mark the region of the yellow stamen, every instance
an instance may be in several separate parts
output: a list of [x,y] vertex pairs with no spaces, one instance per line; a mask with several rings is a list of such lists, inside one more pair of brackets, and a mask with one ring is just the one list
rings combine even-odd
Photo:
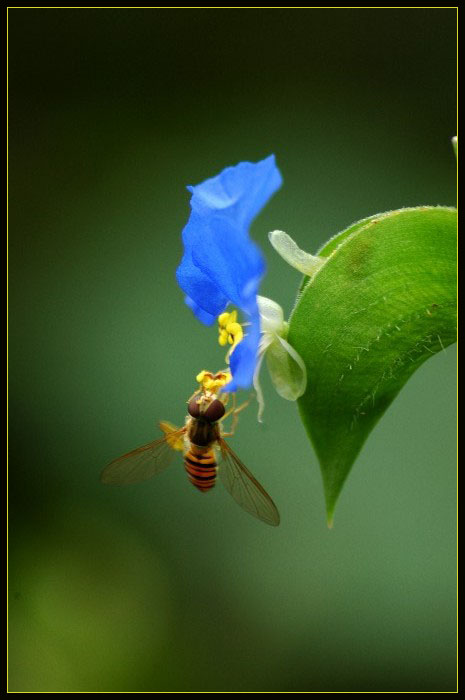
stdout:
[[231,381],[232,377],[231,372],[218,372],[215,376],[210,372],[204,370],[197,375],[196,379],[201,385],[203,390],[215,393]]
[[196,381],[200,383],[201,384],[203,384],[205,378],[211,378],[213,377],[212,373],[205,370],[202,370],[196,377]]
[[235,322],[237,319],[237,312],[238,311],[234,310],[231,312],[225,312],[219,315],[218,320],[218,321],[220,328],[226,327],[227,324],[231,322]]
[[224,346],[228,343],[233,346],[230,350],[230,353],[240,341],[243,339],[244,335],[241,324],[237,322],[237,311],[235,310],[231,312],[225,312],[219,315],[218,319],[219,331],[219,336],[218,340],[220,345]]
[[227,344],[228,340],[228,333],[226,329],[220,329],[219,332],[219,344],[223,346]]
[[228,337],[228,341],[230,344],[237,345],[243,338],[243,332],[242,327],[239,323],[235,322],[227,323],[226,330]]

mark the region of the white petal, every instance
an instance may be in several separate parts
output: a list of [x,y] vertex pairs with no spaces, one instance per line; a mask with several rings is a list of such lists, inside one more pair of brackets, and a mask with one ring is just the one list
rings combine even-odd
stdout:
[[284,327],[284,317],[282,307],[272,300],[261,296],[257,296],[257,301],[260,315],[261,329],[262,333],[275,333],[282,334]]
[[268,348],[273,341],[273,337],[268,334],[262,336],[259,346],[259,350],[257,362],[254,373],[253,380],[253,384],[256,394],[256,396],[259,407],[257,419],[261,423],[265,404],[262,390],[259,381],[259,375],[262,363],[266,352]]
[[299,271],[306,275],[312,276],[321,266],[325,262],[325,258],[314,256],[300,249],[293,239],[289,235],[284,232],[277,230],[269,233],[269,239],[271,244],[282,258],[290,265]]
[[285,399],[294,401],[300,397],[305,392],[307,380],[305,364],[300,356],[294,348],[282,337],[276,336],[273,342],[268,348],[266,355],[268,369],[273,383],[279,395]]

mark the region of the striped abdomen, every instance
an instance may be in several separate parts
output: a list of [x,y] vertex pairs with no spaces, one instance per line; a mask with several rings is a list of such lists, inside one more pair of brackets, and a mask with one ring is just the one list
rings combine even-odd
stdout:
[[200,450],[193,444],[190,450],[184,456],[184,462],[188,477],[192,484],[201,491],[204,492],[212,488],[215,484],[218,469],[214,453],[212,449],[206,450]]

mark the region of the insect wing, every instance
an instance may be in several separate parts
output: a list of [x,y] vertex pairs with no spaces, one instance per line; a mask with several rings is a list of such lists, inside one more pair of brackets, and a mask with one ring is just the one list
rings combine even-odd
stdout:
[[165,469],[170,465],[176,450],[173,446],[173,441],[177,438],[181,439],[185,432],[185,428],[170,432],[162,438],[140,447],[114,460],[102,470],[100,479],[103,484],[121,485],[137,483],[151,478]]
[[268,524],[275,526],[279,525],[280,519],[279,513],[272,499],[244,465],[225,441],[220,438],[219,443],[223,458],[219,470],[220,477],[225,487],[237,503],[247,512]]

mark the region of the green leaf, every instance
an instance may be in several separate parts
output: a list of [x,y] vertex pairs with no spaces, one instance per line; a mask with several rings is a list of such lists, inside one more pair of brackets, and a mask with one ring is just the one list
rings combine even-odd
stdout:
[[328,259],[312,278],[304,278],[290,322],[288,340],[304,360],[307,371],[307,391],[298,401],[301,417],[320,461],[325,493],[328,523],[332,523],[336,503],[353,463],[369,434],[407,380],[424,361],[456,340],[456,248],[457,214],[455,209],[443,207],[421,207],[413,209],[403,209],[373,216],[356,223],[330,240],[317,254]]

